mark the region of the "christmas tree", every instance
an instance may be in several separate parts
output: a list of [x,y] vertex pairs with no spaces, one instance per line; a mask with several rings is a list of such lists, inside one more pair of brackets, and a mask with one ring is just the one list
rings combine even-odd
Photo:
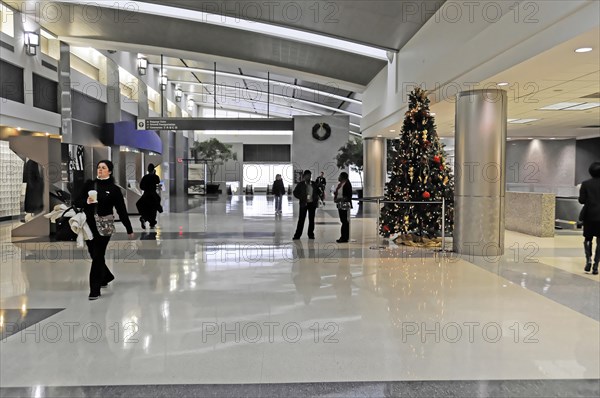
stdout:
[[[423,90],[417,88],[409,94],[409,109],[406,113],[400,139],[395,141],[390,145],[388,158],[391,163],[388,167],[391,179],[386,185],[385,201],[408,201],[429,202],[441,201],[444,197],[446,202],[445,227],[447,235],[452,231],[453,225],[454,184],[450,166],[446,162],[447,156],[437,134],[434,119],[429,110],[429,100]],[[385,204],[381,210],[379,230],[383,237],[394,237],[407,244],[431,244],[431,240],[437,237],[442,227],[442,211],[441,204]]]

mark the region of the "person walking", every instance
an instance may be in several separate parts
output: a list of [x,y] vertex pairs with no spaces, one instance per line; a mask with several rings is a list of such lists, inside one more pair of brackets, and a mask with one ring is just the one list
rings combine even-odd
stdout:
[[147,167],[148,174],[143,177],[140,182],[140,189],[143,190],[143,194],[136,204],[138,211],[141,216],[140,221],[142,229],[146,230],[145,223],[146,222],[150,223],[150,228],[154,228],[157,223],[157,212],[163,212],[160,202],[160,196],[157,191],[157,187],[160,183],[160,178],[155,173],[155,166],[151,163]]
[[88,300],[97,300],[101,295],[101,287],[107,287],[115,278],[107,266],[105,258],[106,250],[114,228],[114,221],[112,221],[113,209],[117,211],[121,222],[126,229],[130,240],[135,237],[127,212],[123,196],[119,187],[115,185],[112,174],[114,167],[112,162],[108,160],[101,160],[97,165],[97,178],[86,182],[80,195],[75,201],[76,206],[83,209],[89,226],[93,235],[93,239],[86,242],[92,261],[89,278],[90,291]]
[[319,187],[319,196],[324,205],[325,198],[326,180],[324,176],[324,172],[321,172],[319,177],[317,177],[315,181]]
[[282,214],[282,197],[286,192],[281,175],[282,174],[277,174],[276,179],[273,184],[273,188],[272,191],[274,195],[275,201],[275,214]]
[[339,182],[334,194],[334,201],[338,209],[338,212],[341,223],[341,237],[335,242],[340,243],[347,243],[349,240],[350,229],[348,217],[349,215],[349,211],[352,207],[352,186],[349,180],[349,175],[345,172],[341,172],[338,179]]
[[311,177],[312,173],[307,169],[303,174],[303,181],[297,184],[293,192],[294,197],[298,199],[300,203],[299,212],[299,217],[296,231],[293,237],[293,240],[299,240],[304,229],[304,225],[307,213],[309,218],[308,235],[309,239],[315,239],[314,232],[314,220],[318,202],[318,186],[315,182],[311,181]]
[[593,259],[593,268],[592,273],[598,276],[598,268],[600,260],[600,162],[593,162],[589,168],[589,173],[592,178],[582,182],[578,199],[580,203],[584,205],[581,218],[583,223],[584,246],[586,261],[585,272],[589,272],[592,267],[592,254],[593,238],[596,237],[596,246],[595,255]]

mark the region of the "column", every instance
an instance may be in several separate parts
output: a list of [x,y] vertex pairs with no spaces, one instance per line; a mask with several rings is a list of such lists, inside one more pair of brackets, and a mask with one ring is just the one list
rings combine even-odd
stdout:
[[[364,184],[363,193],[363,197],[375,197],[384,195],[384,188],[386,180],[387,166],[387,140],[383,137],[372,137],[363,139],[363,161],[364,167],[363,172]],[[379,210],[376,204],[366,202],[363,206],[363,214],[368,215],[376,215]]]
[[[106,123],[115,123],[121,120],[120,86],[119,79],[119,71],[117,63],[113,59],[106,57],[106,68],[107,78],[106,82],[107,88]],[[126,187],[126,168],[127,168],[125,156],[122,156],[120,152],[120,148],[116,146],[111,146],[111,160],[114,165],[113,176],[117,184],[123,187]]]
[[470,256],[494,256],[503,254],[504,246],[505,146],[506,142],[507,104],[507,95],[505,90],[490,89],[461,92],[457,97],[456,107],[455,162],[455,212],[453,242],[455,252]]
[[70,49],[69,44],[60,41],[60,58],[58,62],[58,86],[59,94],[58,103],[61,114],[61,120],[62,124],[61,128],[62,142],[65,143],[73,143],[72,126],[72,106],[71,83]]

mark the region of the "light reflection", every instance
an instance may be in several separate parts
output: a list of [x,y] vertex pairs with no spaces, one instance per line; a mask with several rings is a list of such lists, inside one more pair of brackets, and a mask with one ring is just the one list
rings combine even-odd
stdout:
[[144,339],[144,343],[143,348],[145,353],[147,354],[149,353],[149,349],[151,340],[151,336],[150,335],[146,335]]

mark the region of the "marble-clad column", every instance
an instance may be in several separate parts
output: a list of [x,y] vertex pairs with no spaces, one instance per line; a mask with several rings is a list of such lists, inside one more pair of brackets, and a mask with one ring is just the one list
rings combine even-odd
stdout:
[[507,110],[507,95],[505,90],[490,89],[461,92],[457,97],[456,108],[455,175],[455,222],[453,238],[454,252],[470,256],[496,256],[504,253],[504,220],[506,136]]

